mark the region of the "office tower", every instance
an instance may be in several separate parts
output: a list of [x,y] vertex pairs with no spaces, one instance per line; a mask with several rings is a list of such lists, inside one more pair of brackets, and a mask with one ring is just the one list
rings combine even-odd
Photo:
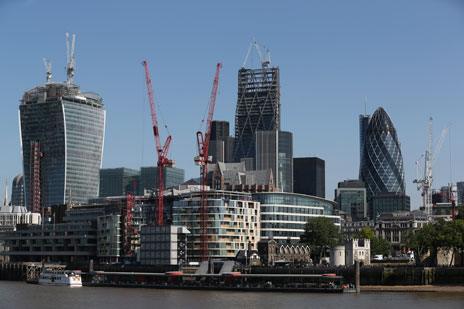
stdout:
[[370,116],[365,114],[363,115],[359,115],[359,131],[360,151],[360,162],[359,177],[361,180],[361,167],[364,166],[364,150],[363,152],[364,146],[364,142],[367,128],[369,123],[370,117]]
[[127,193],[138,194],[138,187],[140,172],[137,170],[122,167],[120,168],[116,168],[100,169],[100,188],[99,195],[100,197],[119,196],[126,195]]
[[325,161],[319,158],[315,157],[304,157],[300,158],[293,158],[293,192],[325,198]]
[[292,132],[287,132],[274,130],[272,131],[257,131],[255,135],[256,141],[256,155],[255,159],[256,165],[256,170],[264,170],[271,169],[273,174],[275,186],[285,192],[293,192],[293,145]]
[[366,184],[368,204],[373,197],[379,193],[393,193],[400,194],[405,192],[403,161],[400,145],[395,128],[390,118],[383,108],[379,107],[375,112],[370,120],[364,135],[362,154],[363,161],[360,167],[361,175],[361,179]]
[[[159,175],[158,171],[158,167],[142,167],[140,171],[140,176],[139,193],[143,194],[145,190],[149,190],[153,191],[155,187],[158,188],[158,179]],[[164,167],[164,188],[167,189],[178,186],[184,182],[185,175],[185,171],[182,169],[174,167]]]
[[235,139],[229,135],[229,122],[225,121],[221,121],[213,120],[211,128],[211,138],[209,148],[209,155],[212,156],[212,163],[223,162],[233,162],[234,160],[233,156],[234,142]]
[[361,181],[357,180],[346,180],[342,182],[339,182],[336,191],[335,198],[338,205],[338,209],[344,212],[351,217],[352,221],[359,221],[364,220],[367,216],[367,201],[365,184]]
[[14,178],[12,183],[11,204],[13,206],[25,206],[24,193],[24,179],[23,175],[20,174],[15,177]]
[[389,213],[403,211],[410,211],[410,197],[403,193],[397,193],[387,192],[385,193],[379,193],[375,195],[372,199],[373,213],[371,218],[375,219],[380,215],[385,213]]
[[238,95],[235,119],[235,137],[234,158],[237,163],[243,158],[254,158],[256,153],[255,146],[255,133],[258,131],[267,131],[280,130],[280,88],[279,67],[270,67],[269,61],[264,61],[261,68],[257,69],[241,68],[238,73]]
[[464,203],[464,182],[458,182],[456,183],[457,191],[457,202],[456,200],[457,205],[463,205]]
[[27,208],[32,209],[33,197],[40,193],[40,205],[45,206],[59,205],[71,201],[77,203],[84,203],[90,198],[99,196],[99,172],[102,161],[105,126],[105,111],[102,98],[98,94],[87,92],[81,92],[78,86],[69,82],[63,83],[49,83],[34,88],[24,94],[19,108],[20,112],[21,141],[23,157],[24,181]]

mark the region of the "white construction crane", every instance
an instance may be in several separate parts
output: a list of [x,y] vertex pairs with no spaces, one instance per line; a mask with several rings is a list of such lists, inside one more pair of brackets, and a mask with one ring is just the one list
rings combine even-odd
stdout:
[[433,170],[433,165],[434,161],[437,157],[443,145],[445,139],[448,133],[449,128],[447,127],[443,129],[440,136],[435,145],[435,147],[433,150],[433,120],[430,116],[428,126],[427,147],[425,153],[421,158],[424,157],[423,176],[421,179],[420,177],[420,168],[419,164],[420,159],[416,161],[416,167],[417,173],[416,178],[413,182],[417,184],[417,189],[421,192],[422,198],[422,202],[424,210],[427,215],[432,215],[432,205],[433,207],[432,198]]
[[75,60],[75,54],[74,56],[75,48],[75,34],[72,34],[72,37],[70,41],[70,37],[69,33],[66,33],[66,38],[67,58],[67,68],[66,66],[67,84],[71,86],[74,82]]
[[263,46],[264,52],[265,50],[265,55],[263,55],[263,52],[261,47],[255,39],[253,39],[249,47],[242,66],[244,68],[246,65],[252,49],[255,48],[262,66],[263,67],[268,67],[271,62],[271,57],[270,50]]
[[46,73],[46,82],[49,83],[51,82],[52,74],[52,65],[49,59],[43,58],[43,62],[45,67]]

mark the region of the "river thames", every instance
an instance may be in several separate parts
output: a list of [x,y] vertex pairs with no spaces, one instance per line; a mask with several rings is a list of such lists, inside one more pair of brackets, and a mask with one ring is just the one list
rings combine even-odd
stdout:
[[377,309],[384,308],[394,309],[405,308],[447,308],[464,308],[464,295],[460,293],[385,293],[335,294],[272,293],[201,291],[173,290],[165,290],[133,288],[108,288],[86,287],[77,288],[40,286],[21,282],[12,282],[0,281],[0,308],[32,308],[36,309],[49,308],[115,308],[133,309],[138,308],[236,308],[331,308],[373,308]]

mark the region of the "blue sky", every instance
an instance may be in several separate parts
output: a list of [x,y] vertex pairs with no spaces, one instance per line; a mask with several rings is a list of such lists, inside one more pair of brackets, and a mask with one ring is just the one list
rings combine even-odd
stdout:
[[[0,0],[0,132],[1,144],[0,177],[10,181],[21,169],[18,121],[18,103],[23,92],[44,81],[43,56],[52,60],[55,80],[65,80],[65,32],[77,33],[76,55],[77,59],[76,80],[83,90],[95,91],[103,96],[107,110],[107,123],[103,167],[127,166],[135,168],[155,163],[155,154],[141,60],[147,58],[150,62],[156,98],[160,106],[163,124],[167,124],[173,137],[172,157],[192,178],[200,173],[192,161],[195,151],[195,131],[199,128],[207,106],[216,62],[224,62],[215,118],[234,122],[237,71],[242,64],[250,41],[254,37],[271,50],[273,63],[281,68],[282,129],[294,132],[294,156],[318,156],[326,160],[326,194],[330,199],[338,181],[357,177],[359,160],[358,115],[364,111],[364,98],[367,97],[367,110],[370,114],[379,106],[383,106],[391,117],[397,129],[403,151],[407,188],[416,209],[420,197],[411,181],[415,178],[415,162],[425,149],[427,120],[431,114],[435,120],[435,136],[439,135],[441,128],[451,123],[452,160],[453,180],[464,180],[464,145],[461,135],[464,127],[464,2],[457,0],[435,0],[269,1],[74,1]],[[435,186],[445,185],[450,179],[449,144],[447,140],[435,165]]]

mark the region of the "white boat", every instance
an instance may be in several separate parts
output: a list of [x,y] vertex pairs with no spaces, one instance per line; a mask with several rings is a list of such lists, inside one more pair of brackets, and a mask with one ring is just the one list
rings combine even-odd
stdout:
[[81,287],[82,285],[81,275],[77,271],[62,270],[44,269],[40,274],[38,284],[43,285],[64,286],[77,287]]

